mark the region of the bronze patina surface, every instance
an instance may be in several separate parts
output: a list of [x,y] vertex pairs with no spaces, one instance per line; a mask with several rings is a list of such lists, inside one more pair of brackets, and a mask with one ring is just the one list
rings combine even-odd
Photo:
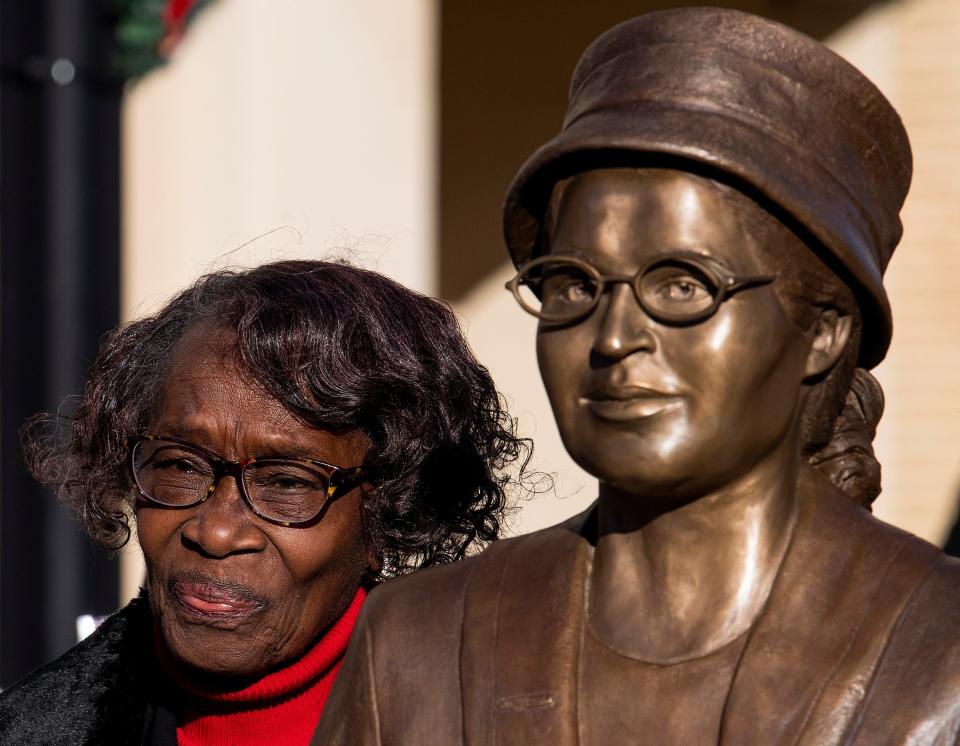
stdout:
[[880,480],[870,441],[882,410],[882,390],[868,372],[887,352],[893,323],[881,277],[901,234],[899,213],[912,174],[908,140],[895,110],[861,73],[821,45],[781,25],[736,11],[696,8],[649,14],[617,26],[592,43],[575,70],[564,128],[523,165],[508,193],[504,211],[505,237],[519,274],[510,286],[526,309],[540,317],[536,343],[540,370],[565,447],[599,482],[599,500],[584,514],[552,529],[496,543],[478,557],[385,584],[370,596],[314,743],[813,744],[955,743],[960,729],[960,562],[869,514]]

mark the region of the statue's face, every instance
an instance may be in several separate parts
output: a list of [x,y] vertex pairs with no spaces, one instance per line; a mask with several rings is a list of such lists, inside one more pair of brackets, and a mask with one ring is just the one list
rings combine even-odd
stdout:
[[[541,321],[536,342],[540,369],[565,447],[579,464],[602,481],[620,489],[665,499],[692,497],[717,488],[743,474],[788,439],[797,426],[800,395],[810,341],[790,320],[769,283],[733,293],[708,319],[689,325],[668,324],[651,318],[638,303],[629,283],[611,284],[591,314],[566,326]],[[736,193],[725,195],[710,181],[687,173],[664,169],[609,169],[586,172],[570,181],[557,207],[550,255],[572,255],[590,263],[605,274],[632,275],[652,257],[679,251],[703,254],[733,276],[762,276],[758,257],[777,248],[764,246],[746,230],[746,198]],[[680,298],[699,291],[687,283],[664,290]]]

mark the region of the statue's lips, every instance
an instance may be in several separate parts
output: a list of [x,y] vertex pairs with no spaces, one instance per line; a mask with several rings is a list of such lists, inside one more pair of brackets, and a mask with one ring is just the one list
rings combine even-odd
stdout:
[[613,421],[628,421],[653,416],[676,408],[682,404],[683,397],[673,394],[637,386],[603,388],[591,391],[588,395],[580,399],[580,403],[598,418]]
[[234,583],[221,581],[210,578],[193,576],[173,578],[170,589],[184,611],[195,616],[212,620],[241,620],[258,612],[266,605],[265,601],[249,587]]

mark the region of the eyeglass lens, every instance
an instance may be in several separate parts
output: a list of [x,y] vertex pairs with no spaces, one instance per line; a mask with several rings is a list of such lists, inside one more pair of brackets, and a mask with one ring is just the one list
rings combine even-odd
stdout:
[[524,304],[528,309],[556,318],[573,317],[579,315],[594,304],[599,288],[597,279],[578,265],[558,261],[543,264],[530,268],[529,273],[523,276],[524,282],[520,287],[524,297]]
[[[310,520],[320,512],[327,498],[328,476],[319,468],[305,463],[281,459],[265,459],[249,463],[242,469],[243,483],[248,499],[263,517],[290,523]],[[212,463],[205,454],[178,443],[161,440],[146,440],[136,444],[133,454],[134,474],[139,488],[151,499],[166,506],[183,507],[200,502],[214,483],[215,473]]]
[[649,311],[670,319],[690,319],[698,317],[710,308],[714,303],[719,291],[718,287],[701,269],[690,263],[677,260],[673,260],[652,266],[640,276],[638,290],[644,305]]
[[[556,320],[574,319],[590,310],[598,300],[603,288],[597,272],[596,276],[579,264],[557,258],[523,269],[518,289],[520,304],[536,315]],[[646,311],[664,319],[681,321],[698,318],[713,306],[719,293],[718,284],[703,270],[691,262],[680,259],[668,259],[650,266],[635,281],[637,295]]]

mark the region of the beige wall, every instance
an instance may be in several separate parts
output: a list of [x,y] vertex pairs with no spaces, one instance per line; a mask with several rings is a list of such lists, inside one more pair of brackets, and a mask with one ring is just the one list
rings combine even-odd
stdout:
[[[263,260],[278,255],[314,256],[328,249],[357,245],[363,261],[416,288],[431,290],[433,273],[435,0],[272,0],[220,0],[199,15],[171,63],[130,88],[125,104],[124,310],[129,315],[147,299],[164,297],[213,263]],[[262,248],[226,255],[255,236],[281,226],[291,226],[304,235],[300,246],[286,232],[261,242]]]
[[960,269],[960,17],[960,4],[954,0],[912,0],[884,6],[862,17],[834,37],[831,45],[868,74],[895,104],[910,135],[914,154],[914,179],[903,213],[904,237],[891,262],[885,280],[894,312],[895,334],[889,355],[876,372],[887,396],[887,408],[879,430],[876,448],[884,470],[884,492],[877,502],[877,515],[931,540],[941,541],[953,519],[960,482],[960,363],[960,294],[956,291]]
[[[206,270],[230,264],[255,264],[272,259],[344,254],[426,293],[434,290],[435,61],[437,0],[219,0],[199,15],[171,63],[131,87],[124,103],[124,196],[123,313],[126,319],[151,309]],[[140,581],[139,551],[131,547],[124,558],[124,595],[131,595]],[[241,245],[273,229],[273,233],[248,245]]]

